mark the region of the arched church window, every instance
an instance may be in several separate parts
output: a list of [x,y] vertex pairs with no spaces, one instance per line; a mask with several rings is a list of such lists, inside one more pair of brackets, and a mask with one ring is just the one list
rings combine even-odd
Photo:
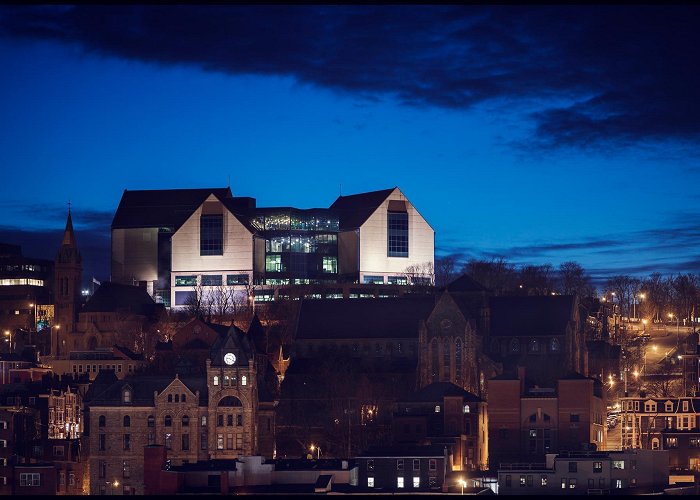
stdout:
[[535,353],[539,351],[539,343],[537,339],[531,339],[528,344],[528,348],[529,352]]
[[451,355],[450,342],[446,337],[443,342],[443,381],[450,381]]
[[460,386],[462,385],[462,342],[460,338],[457,338],[455,342],[455,383]]
[[554,352],[559,351],[560,345],[558,339],[552,339],[551,342],[550,346],[552,351]]
[[431,376],[432,382],[437,382],[438,380],[439,359],[438,356],[438,343],[436,338],[431,341]]
[[517,339],[512,339],[510,344],[510,348],[511,352],[519,352],[520,348],[519,340]]

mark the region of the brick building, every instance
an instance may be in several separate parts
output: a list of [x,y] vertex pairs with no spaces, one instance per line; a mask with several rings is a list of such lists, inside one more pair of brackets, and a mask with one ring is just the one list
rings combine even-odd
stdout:
[[275,429],[274,396],[270,391],[265,377],[268,373],[265,356],[259,354],[248,334],[233,326],[222,333],[213,330],[213,340],[205,366],[205,372],[185,375],[156,374],[127,377],[89,395],[90,421],[90,494],[104,493],[117,481],[119,485],[114,494],[144,494],[144,446],[159,444],[165,446],[172,466],[214,459],[235,459],[241,456],[259,454],[273,458]]
[[607,429],[605,424],[606,406],[606,396],[603,385],[598,380],[574,373],[559,379],[553,385],[541,386],[525,378],[525,370],[521,369],[517,375],[506,374],[489,380],[489,463],[491,468],[497,468],[501,462],[543,461],[545,455],[563,450],[577,450],[594,445],[598,449],[604,449],[607,439]]

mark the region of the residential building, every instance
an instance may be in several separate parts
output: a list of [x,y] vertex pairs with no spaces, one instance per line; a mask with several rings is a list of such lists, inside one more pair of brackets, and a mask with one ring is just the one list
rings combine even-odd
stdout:
[[445,480],[449,467],[450,460],[447,447],[439,445],[430,446],[409,446],[377,447],[371,448],[359,454],[356,458],[358,466],[358,492],[404,493],[435,492],[447,491],[447,485]]
[[488,381],[489,453],[489,464],[492,469],[502,462],[542,461],[546,453],[555,453],[561,450],[578,450],[592,447],[601,450],[605,448],[607,440],[607,429],[605,424],[606,408],[606,395],[603,386],[599,380],[574,373],[560,379],[550,386],[541,386],[526,378],[526,371],[521,368],[517,375],[506,373]]
[[51,360],[52,371],[58,375],[73,374],[76,378],[86,374],[90,381],[94,380],[101,370],[112,370],[120,380],[121,379],[145,369],[148,363],[142,354],[137,354],[125,347],[116,345],[106,348],[98,348],[86,351],[70,351],[67,356]]
[[448,446],[451,462],[446,463],[449,471],[466,471],[483,470],[488,467],[488,415],[486,402],[480,398],[449,382],[435,382],[406,397],[400,399],[397,403],[397,411],[393,414],[392,429],[394,442],[401,444],[428,444]]
[[662,492],[668,485],[669,472],[668,467],[668,453],[664,451],[638,450],[594,452],[562,452],[558,454],[547,454],[545,463],[501,463],[498,468],[498,493],[506,495],[575,495],[598,494],[638,494],[656,492]]
[[[663,398],[655,397],[648,397],[643,393],[637,396],[621,398],[621,407],[620,420],[622,448],[643,449],[663,449],[672,450],[678,448],[678,437],[675,433],[686,434],[697,431],[700,418],[700,398],[690,397]],[[680,463],[675,457],[673,463]]]

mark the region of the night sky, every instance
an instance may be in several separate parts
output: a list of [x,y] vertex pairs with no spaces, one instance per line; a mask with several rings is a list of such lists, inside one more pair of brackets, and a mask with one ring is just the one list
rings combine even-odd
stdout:
[[338,196],[398,186],[436,231],[436,256],[455,254],[462,259],[502,256],[516,264],[579,261],[592,275],[700,272],[700,8],[692,6],[497,7],[493,6],[284,6],[248,7],[231,5],[210,7],[82,6],[0,6],[0,242],[22,244],[25,255],[54,259],[70,202],[87,278],[109,279],[109,227],[123,190],[216,187],[230,185],[234,195],[257,197],[258,206],[328,207]]

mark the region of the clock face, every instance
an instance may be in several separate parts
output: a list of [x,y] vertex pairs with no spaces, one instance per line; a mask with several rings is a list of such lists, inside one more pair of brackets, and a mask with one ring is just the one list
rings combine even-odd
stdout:
[[232,353],[226,353],[224,357],[224,362],[228,365],[232,365],[234,364],[236,360],[236,356]]

